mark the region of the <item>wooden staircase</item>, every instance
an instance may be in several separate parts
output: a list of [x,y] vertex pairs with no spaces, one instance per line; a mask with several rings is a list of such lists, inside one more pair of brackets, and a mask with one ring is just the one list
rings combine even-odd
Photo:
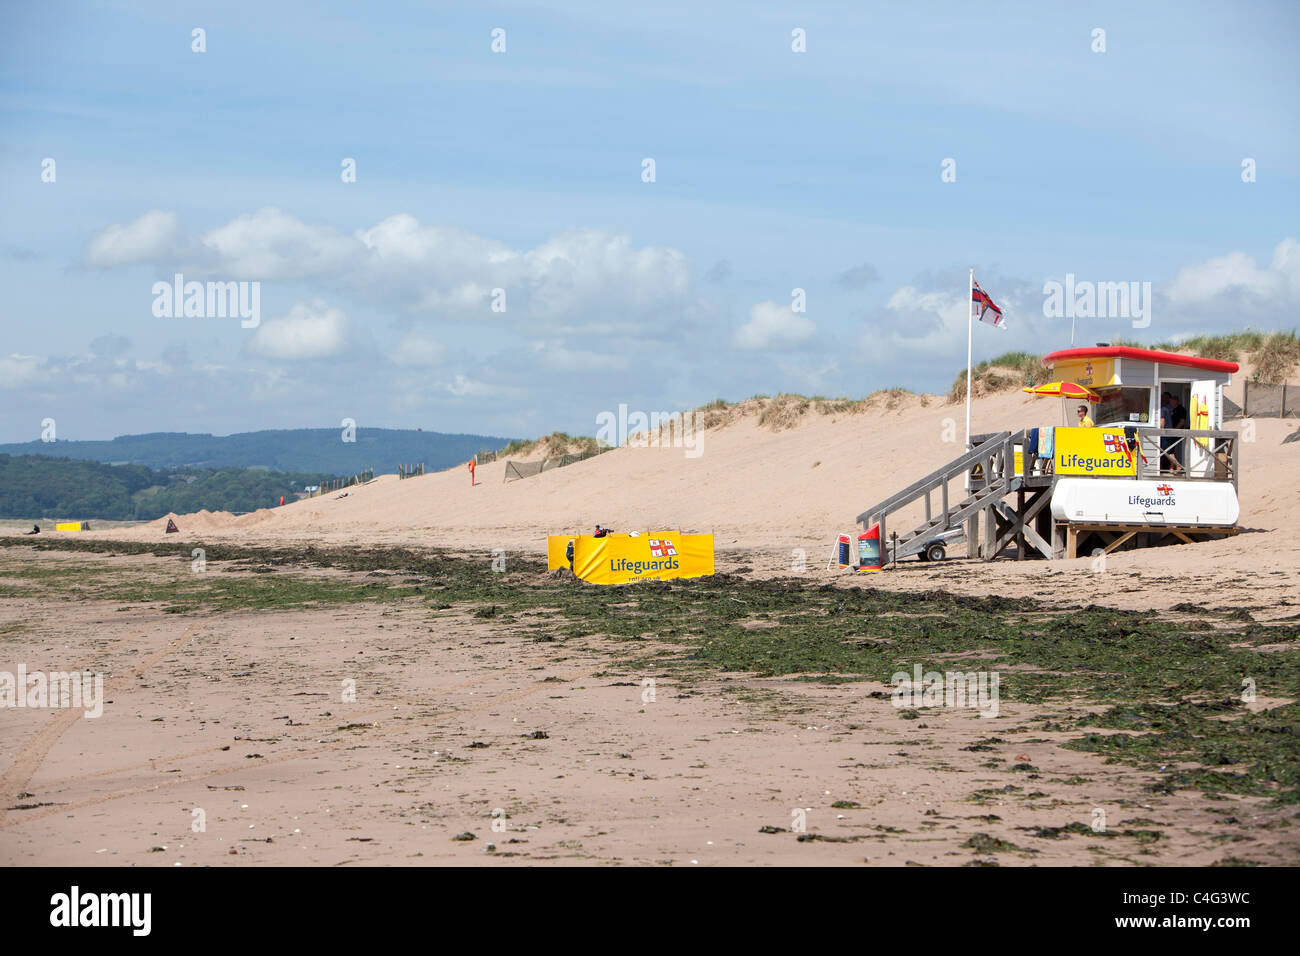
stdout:
[[[973,446],[947,464],[858,515],[856,520],[863,529],[879,524],[882,560],[893,561],[922,552],[930,540],[943,533],[966,526],[968,553],[990,559],[1014,539],[1039,538],[1031,528],[1027,532],[1024,523],[1041,509],[1037,500],[1050,498],[1050,479],[1035,479],[1032,484],[1041,486],[1032,514],[1024,514],[1023,493],[1029,482],[1015,474],[1014,445],[1024,446],[1028,434],[1023,431],[972,436]],[[924,498],[926,518],[922,523],[890,540],[888,528],[890,516]],[[985,542],[977,542],[976,528],[980,512],[985,512]],[[1006,506],[1002,499],[1017,492],[1022,505],[1017,511]],[[951,503],[950,482],[961,479],[960,499]]]

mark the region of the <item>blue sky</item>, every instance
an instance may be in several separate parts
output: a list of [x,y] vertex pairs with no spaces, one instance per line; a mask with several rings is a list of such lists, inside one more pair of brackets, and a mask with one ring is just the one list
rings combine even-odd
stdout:
[[[1300,290],[1300,66],[1300,5],[1285,2],[966,5],[506,3],[110,3],[9,5],[0,29],[0,441],[33,440],[52,417],[62,439],[154,431],[242,431],[339,423],[530,436],[557,429],[594,434],[598,412],[619,406],[665,411],[775,391],[859,395],[892,384],[945,391],[964,361],[967,268],[1006,310],[1010,331],[976,328],[976,359],[1011,349],[1046,351],[1068,344],[1068,322],[1043,316],[1043,282],[1071,273],[1084,280],[1152,283],[1151,328],[1115,318],[1080,319],[1079,340],[1166,340],[1204,330],[1296,327]],[[245,330],[236,319],[155,317],[152,285],[179,272],[191,280],[260,282],[260,326]],[[343,158],[356,159],[357,182],[340,181]],[[791,310],[793,288],[806,290],[806,313]],[[493,28],[505,29],[506,52],[491,51]],[[205,30],[206,52],[192,52],[192,29]],[[506,312],[491,311],[494,288],[505,289]],[[806,31],[806,53],[791,50],[794,29]],[[1256,182],[1242,182],[1243,159],[1255,160]],[[956,182],[941,181],[944,159],[956,161]],[[644,158],[655,160],[655,182],[641,181]],[[42,182],[44,159],[55,160],[55,182]]]

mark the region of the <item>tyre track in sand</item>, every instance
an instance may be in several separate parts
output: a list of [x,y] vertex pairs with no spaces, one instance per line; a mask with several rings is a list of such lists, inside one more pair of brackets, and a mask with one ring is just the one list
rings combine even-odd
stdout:
[[[54,814],[78,810],[129,797],[152,793],[169,787],[289,762],[336,750],[356,746],[356,740],[349,737],[286,754],[262,758],[251,764],[247,761],[179,776],[168,774],[168,779],[100,794],[70,803],[62,803],[41,809],[21,811],[7,811],[0,818],[0,830],[41,819]],[[510,703],[553,688],[548,684],[540,683],[533,687],[520,689],[471,706],[457,707],[403,720],[400,726],[389,729],[381,729],[367,736],[367,741],[398,736],[456,715],[469,714]],[[157,764],[164,758],[156,758],[127,768],[117,768],[64,779],[63,784],[78,782]],[[580,680],[591,676],[607,665],[602,663],[591,668],[567,673],[561,679],[565,681]],[[39,753],[35,763],[24,779],[29,780],[57,739],[56,735]],[[186,753],[172,760],[223,752],[219,746]],[[354,716],[366,716],[382,712],[391,713],[392,701],[382,706]],[[478,686],[478,682],[470,681],[446,689],[459,690]],[[77,710],[58,735],[75,724],[81,713]],[[30,749],[35,755],[37,751],[34,740],[20,755],[21,760]],[[166,653],[165,649],[153,658],[158,660]],[[9,774],[5,774],[4,785],[8,786]],[[178,638],[173,644],[178,644],[182,638]],[[203,625],[194,625],[193,630]],[[320,727],[313,724],[306,727]]]
[[[56,714],[18,753],[0,781],[0,792],[6,800],[18,798],[43,763],[50,751],[84,716],[84,708],[69,708]],[[200,621],[193,624],[159,650],[133,665],[126,675],[105,682],[103,692],[105,697],[123,689],[130,680],[140,678],[151,667],[185,642],[205,625],[207,621]],[[127,643],[147,633],[152,628],[144,627],[131,633],[96,654],[97,658],[113,653]],[[0,809],[0,830],[17,822],[14,815],[27,812],[6,805]],[[80,671],[89,670],[90,660],[82,660],[74,670]]]

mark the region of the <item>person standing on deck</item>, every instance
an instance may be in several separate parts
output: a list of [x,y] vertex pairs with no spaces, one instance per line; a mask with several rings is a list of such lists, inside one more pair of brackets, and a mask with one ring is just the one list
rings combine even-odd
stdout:
[[[1181,474],[1183,470],[1174,449],[1178,439],[1162,436],[1160,440],[1161,450],[1161,469],[1174,474]],[[1168,391],[1162,394],[1162,403],[1160,411],[1160,425],[1161,429],[1178,427],[1172,423],[1176,421],[1174,409],[1176,401]],[[1182,421],[1186,421],[1186,415],[1184,410]]]
[[[1178,396],[1172,396],[1170,427],[1176,429],[1188,429],[1190,425],[1187,409],[1182,405]],[[1185,450],[1187,443],[1186,439],[1174,439],[1179,443],[1175,446],[1177,450],[1174,456],[1179,465],[1180,472],[1184,464]]]

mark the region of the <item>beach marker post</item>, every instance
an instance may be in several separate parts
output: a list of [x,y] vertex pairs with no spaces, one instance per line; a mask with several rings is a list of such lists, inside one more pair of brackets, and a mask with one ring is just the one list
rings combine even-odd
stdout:
[[468,463],[468,469],[471,479],[471,487],[475,486],[475,473],[476,465],[475,460],[471,459]]

